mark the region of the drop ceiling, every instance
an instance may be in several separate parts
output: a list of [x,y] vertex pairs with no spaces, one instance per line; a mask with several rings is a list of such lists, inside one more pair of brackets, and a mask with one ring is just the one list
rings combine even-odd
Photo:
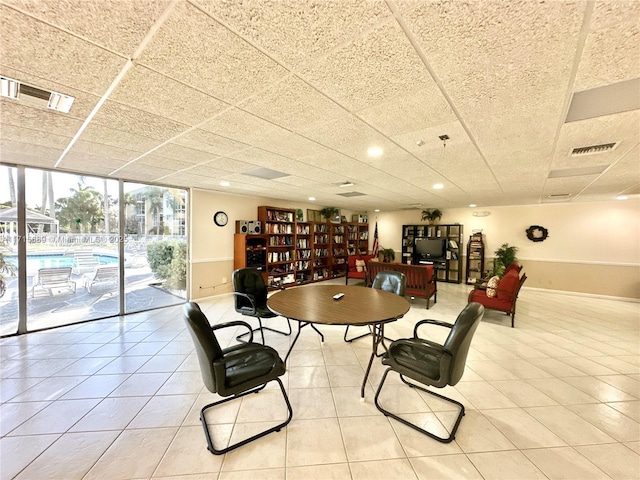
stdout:
[[[604,200],[640,190],[640,114],[637,89],[621,107],[589,118],[566,122],[574,94],[608,92],[606,87],[640,79],[640,2],[634,0],[586,1],[468,1],[370,0],[366,1],[236,0],[0,0],[0,75],[76,98],[68,115],[5,98],[0,100],[0,162],[170,185],[303,202],[313,195],[320,207],[329,205],[359,211],[415,208],[534,204],[557,198],[571,202]],[[616,148],[591,155],[571,156],[573,148],[616,142]],[[287,176],[269,179],[252,176],[250,172],[274,170]],[[556,171],[597,172],[560,177],[549,174]],[[383,148],[381,157],[366,154],[370,147]],[[339,185],[351,181],[348,193]]]

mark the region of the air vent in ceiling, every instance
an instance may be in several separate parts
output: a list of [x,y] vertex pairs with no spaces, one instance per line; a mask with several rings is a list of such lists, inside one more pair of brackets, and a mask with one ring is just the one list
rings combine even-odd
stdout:
[[573,194],[569,193],[563,193],[559,194],[552,194],[548,195],[548,198],[552,199],[556,199],[567,198],[571,196]]
[[340,196],[346,197],[350,197],[365,196],[366,194],[360,192],[352,191],[354,192],[349,192],[337,194]]
[[17,100],[34,107],[50,109],[64,113],[68,113],[74,101],[74,97],[46,90],[19,82],[9,78],[0,76],[0,96]]
[[571,156],[579,156],[593,154],[601,153],[606,151],[613,150],[617,146],[617,142],[612,142],[614,143],[609,143],[589,146],[574,148],[571,152]]

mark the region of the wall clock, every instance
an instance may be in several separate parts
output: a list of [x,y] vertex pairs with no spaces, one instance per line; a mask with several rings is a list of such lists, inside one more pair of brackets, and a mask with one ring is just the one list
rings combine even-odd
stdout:
[[214,214],[213,219],[215,224],[220,227],[225,226],[228,222],[228,217],[226,213],[222,211],[219,211]]

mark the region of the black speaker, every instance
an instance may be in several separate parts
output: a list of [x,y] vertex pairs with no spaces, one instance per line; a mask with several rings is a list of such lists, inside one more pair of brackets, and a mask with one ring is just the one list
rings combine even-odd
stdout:
[[254,234],[258,234],[262,233],[261,222],[259,221],[250,221],[249,224],[249,233]]
[[246,220],[239,220],[237,221],[236,222],[236,233],[242,233],[249,234],[247,233],[252,233],[254,232],[250,232],[250,222]]

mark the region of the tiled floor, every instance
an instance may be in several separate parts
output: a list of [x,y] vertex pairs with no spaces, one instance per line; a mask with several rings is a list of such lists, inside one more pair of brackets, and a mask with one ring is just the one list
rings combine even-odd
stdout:
[[[312,329],[304,329],[283,377],[295,414],[287,428],[220,457],[209,454],[198,418],[199,409],[213,398],[203,387],[191,340],[184,328],[180,307],[101,321],[1,340],[1,478],[38,479],[255,479],[513,479],[638,479],[640,474],[640,304],[525,289],[521,292],[515,330],[510,328],[507,316],[488,311],[474,338],[463,381],[443,392],[463,402],[467,408],[455,441],[444,445],[383,416],[373,405],[373,394],[384,368],[376,361],[363,403],[359,399],[359,387],[371,347],[368,337],[348,345],[342,341],[343,327],[320,327],[327,337],[323,346]],[[209,416],[218,446],[282,419],[286,411],[275,387],[227,405]],[[452,420],[451,407],[438,399],[422,397],[391,376],[382,403],[440,431]],[[419,298],[405,317],[386,329],[389,337],[409,336],[414,322],[425,317],[452,321],[464,305],[469,286],[441,284],[437,304],[427,311]],[[237,319],[230,295],[200,303],[212,323]],[[268,332],[266,341],[284,353],[291,339]],[[441,332],[429,331],[433,339],[441,340]],[[235,332],[225,332],[224,341],[230,342]]]

